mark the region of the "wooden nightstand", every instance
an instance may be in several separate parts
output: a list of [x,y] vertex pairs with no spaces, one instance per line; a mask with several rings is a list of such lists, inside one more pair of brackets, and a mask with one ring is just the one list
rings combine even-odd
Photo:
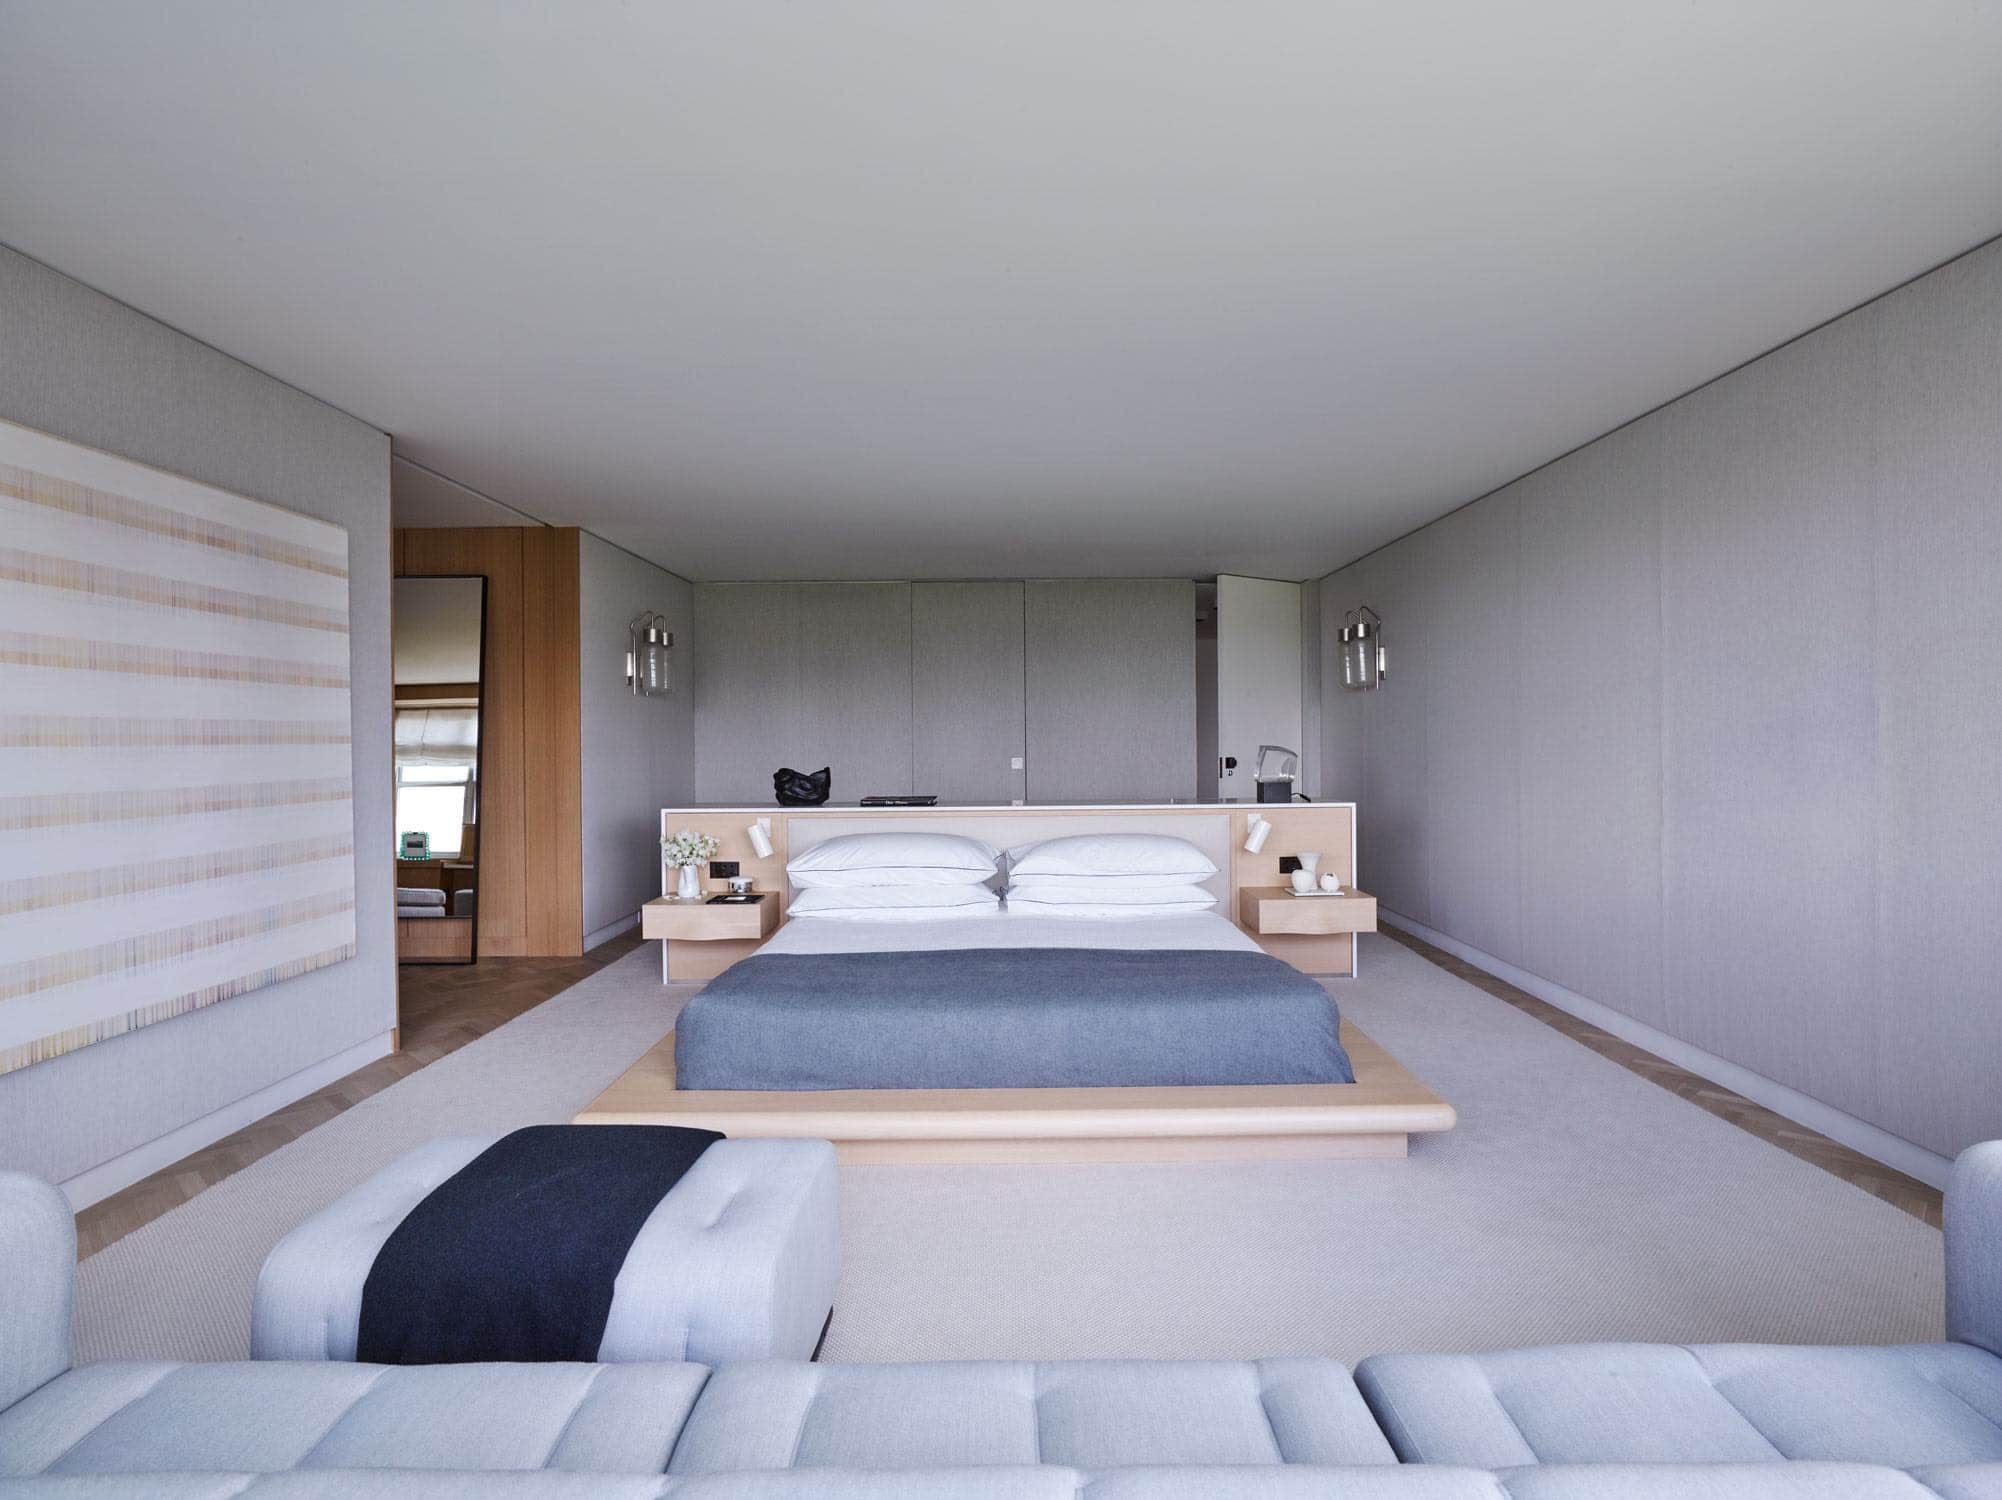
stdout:
[[642,907],[642,938],[665,940],[665,979],[672,981],[697,981],[711,979],[737,961],[755,951],[779,924],[781,900],[776,893],[767,892],[754,904],[714,905],[657,898]]
[[1281,886],[1253,886],[1240,889],[1237,916],[1240,927],[1257,938],[1265,949],[1307,973],[1354,975],[1356,934],[1377,930],[1377,898],[1354,889],[1341,896],[1297,897]]

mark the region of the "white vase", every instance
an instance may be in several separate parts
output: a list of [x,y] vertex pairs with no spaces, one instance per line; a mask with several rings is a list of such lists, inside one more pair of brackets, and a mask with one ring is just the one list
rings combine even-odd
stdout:
[[677,898],[683,900],[700,900],[702,896],[701,880],[698,866],[693,864],[679,866],[676,894]]

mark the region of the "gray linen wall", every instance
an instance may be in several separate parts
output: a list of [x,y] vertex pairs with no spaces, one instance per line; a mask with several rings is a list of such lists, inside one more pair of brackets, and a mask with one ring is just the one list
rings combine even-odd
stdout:
[[[579,542],[581,779],[583,862],[583,921],[587,947],[632,924],[640,905],[659,894],[658,809],[693,798],[694,648],[692,587],[686,581],[585,532]],[[665,615],[674,637],[672,691],[665,697],[635,697],[625,683],[622,645],[629,622],[648,609]]]
[[358,955],[354,959],[0,1077],[0,1164],[55,1180],[72,1178],[180,1132],[175,1152],[199,1145],[203,1119],[266,1090],[387,1048],[396,1003],[391,882],[389,444],[385,434],[12,251],[0,247],[0,417],[339,524],[349,532]]
[[[1360,802],[1361,878],[1393,913],[1941,1156],[2002,1130],[2002,709],[2002,241],[1981,248],[1322,580],[1323,791]],[[1343,609],[1367,602],[1384,613],[1392,674],[1380,693],[1343,692],[1333,643]]]

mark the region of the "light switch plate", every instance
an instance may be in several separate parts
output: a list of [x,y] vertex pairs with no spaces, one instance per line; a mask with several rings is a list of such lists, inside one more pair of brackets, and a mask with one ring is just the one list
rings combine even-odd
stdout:
[[1023,757],[1019,756],[1011,757],[1010,766],[1011,770],[1019,771],[1024,769],[1025,762]]

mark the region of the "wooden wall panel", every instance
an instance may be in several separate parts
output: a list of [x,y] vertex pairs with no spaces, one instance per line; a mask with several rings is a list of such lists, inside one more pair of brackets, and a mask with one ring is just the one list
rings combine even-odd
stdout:
[[579,737],[577,532],[552,528],[452,528],[400,530],[394,540],[403,576],[484,575],[488,580],[483,707],[478,889],[478,950],[481,957],[574,955],[581,952],[581,794]]
[[524,631],[523,684],[528,711],[523,724],[526,847],[529,857],[524,882],[527,898],[526,951],[540,955],[577,956],[583,952],[581,730],[579,622],[579,532],[567,527],[523,532]]

